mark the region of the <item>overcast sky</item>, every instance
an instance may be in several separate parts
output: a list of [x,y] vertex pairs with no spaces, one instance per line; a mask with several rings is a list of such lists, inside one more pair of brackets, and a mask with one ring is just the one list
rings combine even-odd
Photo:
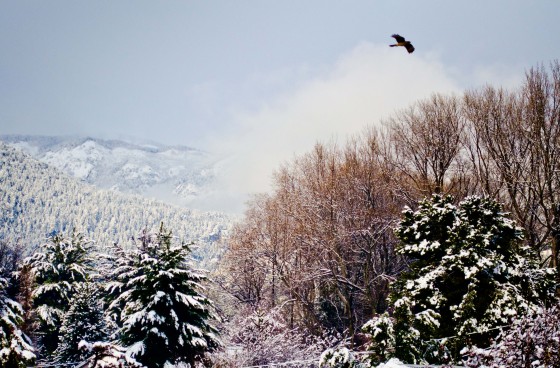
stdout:
[[[229,156],[226,194],[209,207],[239,210],[247,194],[268,190],[272,173],[283,162],[310,150],[315,142],[333,140],[343,143],[346,137],[435,92],[450,93],[489,84],[508,87],[519,85],[527,68],[559,58],[560,47],[560,0],[381,1],[299,0],[114,1],[0,0],[0,134],[86,135],[104,138],[130,138],[190,146]],[[389,48],[392,33],[399,33],[412,41],[417,50],[409,56],[403,48]]]

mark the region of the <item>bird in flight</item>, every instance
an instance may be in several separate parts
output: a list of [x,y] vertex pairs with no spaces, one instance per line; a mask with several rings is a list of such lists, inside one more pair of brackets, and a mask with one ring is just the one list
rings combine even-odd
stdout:
[[409,42],[411,41],[406,41],[405,38],[397,34],[393,34],[391,37],[395,38],[395,39],[397,43],[396,44],[392,44],[390,45],[391,47],[400,46],[404,46],[408,52],[408,53],[412,53],[415,49],[411,43]]

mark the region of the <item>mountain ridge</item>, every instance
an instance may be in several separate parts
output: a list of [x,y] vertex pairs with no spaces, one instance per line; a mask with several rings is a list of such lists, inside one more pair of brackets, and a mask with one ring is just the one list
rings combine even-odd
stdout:
[[0,240],[21,242],[28,250],[44,241],[47,236],[53,233],[68,232],[75,228],[98,243],[102,247],[113,243],[128,244],[145,228],[154,230],[162,222],[182,241],[195,243],[197,247],[195,254],[198,262],[208,268],[216,261],[222,250],[218,243],[228,232],[233,222],[233,217],[223,213],[194,210],[171,205],[154,199],[148,199],[136,194],[129,194],[98,188],[72,177],[48,165],[17,149],[0,142],[0,230]]
[[216,182],[222,170],[223,159],[203,150],[185,146],[171,146],[153,142],[145,142],[137,143],[114,139],[110,140],[90,137],[71,136],[0,135],[0,140],[11,146],[26,152],[35,158],[87,183],[103,189],[109,189],[127,193],[137,194],[187,208],[206,210],[203,201],[217,191]]

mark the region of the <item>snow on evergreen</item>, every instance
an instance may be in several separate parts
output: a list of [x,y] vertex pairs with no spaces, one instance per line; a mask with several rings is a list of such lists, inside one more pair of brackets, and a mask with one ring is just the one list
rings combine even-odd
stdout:
[[540,303],[554,299],[554,270],[540,268],[535,255],[527,248],[522,245],[523,233],[500,209],[500,205],[489,199],[474,196],[466,198],[456,207],[452,198],[435,195],[430,199],[424,200],[417,211],[406,209],[396,232],[401,242],[397,250],[411,260],[410,271],[402,274],[393,286],[392,298],[394,311],[391,322],[387,322],[388,315],[377,317],[364,327],[372,334],[374,350],[388,343],[375,338],[383,334],[392,334],[393,345],[391,355],[410,363],[425,361],[433,363],[446,363],[459,359],[459,352],[465,346],[476,345],[486,348],[502,327],[507,325],[515,318],[538,310]]
[[319,362],[319,367],[324,368],[350,368],[354,366],[355,360],[349,349],[344,347],[339,349],[328,349],[323,352],[320,357]]
[[62,322],[69,307],[69,303],[78,288],[92,273],[94,266],[93,242],[77,232],[73,232],[70,236],[60,235],[54,235],[33,254],[23,261],[23,267],[27,267],[33,276],[35,285],[32,293],[33,305],[36,310],[40,324],[38,331],[43,349],[42,355],[47,356],[53,353],[57,346]]
[[91,343],[83,339],[78,345],[78,349],[84,353],[82,354],[89,356],[86,367],[89,368],[142,368],[143,366],[133,359],[128,358],[125,353],[125,349],[117,343],[98,341]]
[[74,362],[81,362],[93,354],[86,349],[80,349],[79,342],[86,341],[105,341],[108,339],[109,329],[105,321],[103,308],[101,302],[101,293],[97,284],[89,281],[77,285],[75,292],[69,302],[69,307],[63,318],[60,330],[59,343],[54,355],[57,362],[67,363]]
[[19,367],[24,368],[34,364],[36,357],[31,341],[22,331],[20,327],[23,322],[23,316],[24,312],[20,304],[9,298],[6,294],[8,283],[5,278],[0,277],[0,367]]
[[217,336],[217,329],[212,325],[212,320],[217,320],[212,304],[208,298],[202,294],[203,288],[201,284],[207,279],[202,272],[194,270],[189,262],[190,250],[186,243],[174,244],[171,232],[166,230],[162,224],[158,232],[152,234],[146,231],[138,238],[138,247],[128,250],[115,246],[114,265],[107,288],[112,300],[108,310],[120,327],[116,336],[126,349],[125,353],[127,357],[150,367],[162,367],[166,364],[191,363],[205,359],[205,354],[219,347],[221,343]]

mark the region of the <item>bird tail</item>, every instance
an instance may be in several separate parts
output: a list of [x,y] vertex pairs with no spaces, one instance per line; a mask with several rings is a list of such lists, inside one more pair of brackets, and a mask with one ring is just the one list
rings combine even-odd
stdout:
[[390,44],[392,45],[388,45],[391,47],[399,46],[396,44]]

